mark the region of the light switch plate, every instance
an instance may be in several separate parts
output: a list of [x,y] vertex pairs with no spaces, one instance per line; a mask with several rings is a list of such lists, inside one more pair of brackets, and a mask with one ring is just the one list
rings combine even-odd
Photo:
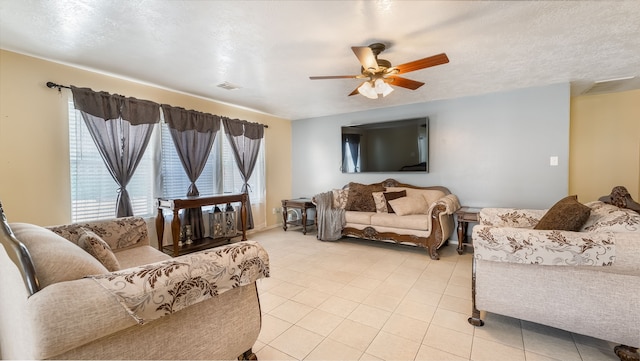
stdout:
[[558,166],[558,156],[551,156],[550,159],[550,166]]

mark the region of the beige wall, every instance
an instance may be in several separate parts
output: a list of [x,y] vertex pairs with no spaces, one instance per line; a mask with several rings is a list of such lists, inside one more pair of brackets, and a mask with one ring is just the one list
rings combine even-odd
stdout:
[[577,194],[581,202],[591,201],[609,193],[614,186],[621,185],[625,186],[637,202],[640,198],[640,90],[597,95],[574,97],[571,102],[569,188],[570,194]]
[[10,222],[26,222],[44,225],[70,223],[70,188],[67,104],[68,90],[63,89],[61,94],[44,86],[47,81],[105,91],[229,117],[243,119],[268,125],[265,136],[267,193],[267,227],[280,222],[279,215],[273,215],[271,209],[280,206],[280,199],[291,197],[291,124],[288,120],[222,104],[211,101],[121,79],[6,51],[0,50],[0,199]]

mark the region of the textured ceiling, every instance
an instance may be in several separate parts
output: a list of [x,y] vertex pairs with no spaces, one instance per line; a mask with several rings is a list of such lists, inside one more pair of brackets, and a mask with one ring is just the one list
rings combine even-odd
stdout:
[[[473,1],[254,1],[2,0],[0,4],[0,48],[101,72],[244,107],[290,119],[313,117],[566,82],[571,82],[574,96],[588,89],[594,81],[640,75],[640,1]],[[360,66],[350,47],[368,45],[374,42],[383,42],[388,49],[379,56],[396,65],[444,52],[451,61],[447,64],[409,73],[404,76],[427,84],[415,91],[399,88],[387,97],[373,100],[358,95],[347,97],[361,82],[355,79],[309,80],[308,76],[360,74]],[[216,86],[224,82],[239,86],[237,90],[226,90]],[[73,84],[88,87],[93,84]]]

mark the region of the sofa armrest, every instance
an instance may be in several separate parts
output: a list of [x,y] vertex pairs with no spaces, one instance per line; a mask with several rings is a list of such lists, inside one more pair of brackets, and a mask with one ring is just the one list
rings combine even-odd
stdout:
[[512,208],[482,208],[479,213],[479,218],[478,223],[481,225],[500,227],[527,228],[533,228],[540,220],[547,210],[520,209]]
[[609,266],[613,264],[615,256],[614,234],[609,232],[581,232],[550,230],[538,230],[525,228],[503,227],[495,227],[483,225],[475,225],[473,229],[473,236],[474,255],[475,259],[502,262],[543,265],[592,266]]
[[443,197],[439,199],[431,205],[429,212],[431,214],[436,205],[445,205],[444,213],[450,215],[455,213],[461,206],[458,197],[454,194],[448,194]]
[[140,324],[171,314],[194,304],[216,296],[232,289],[250,284],[263,277],[269,277],[269,259],[266,251],[256,241],[244,241],[163,261],[101,275],[89,276],[110,293],[130,315]]
[[42,289],[27,300],[26,317],[22,324],[15,327],[28,327],[31,331],[27,333],[33,338],[28,341],[29,349],[29,355],[24,354],[24,358],[41,359],[47,359],[90,342],[136,325],[136,321],[130,317],[107,291],[91,279],[86,278],[76,280],[56,283]]

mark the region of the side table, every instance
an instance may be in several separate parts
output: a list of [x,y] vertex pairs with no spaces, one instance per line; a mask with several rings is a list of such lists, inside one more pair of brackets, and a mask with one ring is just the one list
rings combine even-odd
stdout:
[[464,246],[472,246],[470,237],[468,237],[467,234],[468,223],[473,222],[478,222],[478,215],[481,209],[482,208],[473,208],[464,206],[455,212],[457,219],[458,246],[457,251],[460,256],[464,251]]
[[[308,220],[307,215],[307,211],[310,209],[316,209],[315,205],[310,198],[298,198],[296,199],[286,199],[281,201],[282,205],[283,227],[284,231],[288,229],[287,225],[302,226],[302,231],[305,236],[307,232],[307,226],[315,226],[315,220]],[[288,208],[301,209],[302,219],[300,220],[288,220],[288,216],[287,212]]]

